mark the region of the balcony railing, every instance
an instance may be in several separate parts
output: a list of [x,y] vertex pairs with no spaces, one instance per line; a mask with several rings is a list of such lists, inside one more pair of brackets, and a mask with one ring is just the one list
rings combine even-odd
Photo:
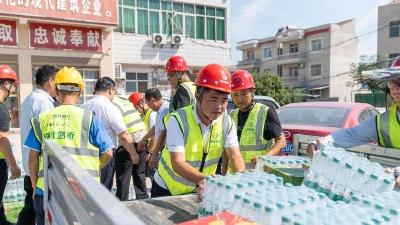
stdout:
[[248,60],[243,60],[238,62],[238,66],[258,66],[260,64],[260,60],[258,59],[246,59]]
[[280,54],[277,58],[280,64],[285,63],[304,63],[306,60],[306,53],[300,52],[296,52],[298,53],[289,53],[281,55]]

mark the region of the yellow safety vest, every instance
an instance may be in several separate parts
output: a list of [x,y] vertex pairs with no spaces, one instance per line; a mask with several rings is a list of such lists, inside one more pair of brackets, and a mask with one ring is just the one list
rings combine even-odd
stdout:
[[148,129],[152,128],[150,126],[150,118],[151,114],[153,111],[149,108],[145,113],[143,120],[144,122],[147,127],[147,129]]
[[395,104],[394,105],[390,107],[390,109],[382,114],[377,116],[376,121],[377,131],[378,133],[379,145],[383,147],[394,148],[400,149],[400,122],[397,116],[398,106],[399,105]]
[[124,122],[127,127],[130,134],[140,131],[144,130],[144,131],[148,130],[146,125],[143,121],[139,113],[128,100],[126,100],[118,96],[115,96],[113,100],[113,104],[119,109],[123,117]]
[[[189,105],[193,105],[195,102],[195,95],[196,87],[193,82],[189,81],[191,82],[185,82],[178,84],[181,86],[188,92],[190,98],[190,102]],[[169,107],[169,112],[171,112],[176,111],[173,109],[173,105],[172,105],[175,94],[171,96]]]
[[[230,118],[225,114],[219,117],[211,128],[207,143],[203,143],[203,138],[201,129],[195,118],[193,105],[179,109],[171,114],[173,116],[177,119],[184,138],[185,152],[185,158],[186,162],[206,176],[214,174],[216,170],[218,162],[222,155],[223,149],[223,144],[226,139],[224,131],[227,131],[232,124]],[[165,183],[168,189],[172,195],[181,195],[191,193],[196,190],[196,184],[185,179],[176,173],[173,169],[169,151],[165,149],[162,153],[158,169],[158,173]]]
[[[58,144],[66,150],[71,157],[75,159],[82,168],[86,170],[100,182],[99,172],[100,168],[99,157],[99,150],[89,142],[89,134],[93,116],[93,113],[72,105],[63,105],[42,113],[38,116],[31,119],[31,124],[35,135],[41,144],[46,140],[51,140]],[[44,190],[44,181],[43,177],[44,173],[44,160],[41,154],[39,164],[38,179],[36,187],[40,189]]]
[[[247,169],[255,166],[251,163],[251,159],[257,156],[264,155],[268,152],[269,148],[273,143],[273,140],[264,140],[264,128],[267,115],[269,108],[262,104],[256,103],[251,110],[242,130],[242,131],[239,143],[242,157],[244,159]],[[229,113],[232,119],[236,126],[238,126],[238,116],[239,110],[238,108]]]

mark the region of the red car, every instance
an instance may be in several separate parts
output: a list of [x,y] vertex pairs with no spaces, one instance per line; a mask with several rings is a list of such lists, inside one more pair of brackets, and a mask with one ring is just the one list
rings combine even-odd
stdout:
[[279,116],[287,142],[287,147],[280,152],[284,155],[289,154],[293,151],[293,135],[298,134],[318,136],[325,136],[330,134],[337,129],[352,127],[358,124],[372,116],[379,114],[379,113],[372,105],[364,103],[350,103],[328,102],[304,102],[302,103],[294,103],[286,105],[280,108],[279,112]]

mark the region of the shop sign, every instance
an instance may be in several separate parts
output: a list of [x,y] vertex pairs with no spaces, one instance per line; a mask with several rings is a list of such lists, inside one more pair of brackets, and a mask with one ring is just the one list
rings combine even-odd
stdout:
[[0,20],[0,45],[5,46],[17,46],[17,38],[16,25],[16,21],[4,20]]
[[34,17],[40,17],[46,19],[70,20],[79,21],[90,23],[95,23],[115,26],[118,25],[117,8],[117,0],[0,0],[0,14],[15,15],[21,17],[21,16]]
[[69,26],[51,24],[33,23],[29,23],[30,41],[30,47],[39,48],[62,49],[66,49],[88,51],[93,51],[102,52],[102,33],[101,29],[97,28],[92,28]]

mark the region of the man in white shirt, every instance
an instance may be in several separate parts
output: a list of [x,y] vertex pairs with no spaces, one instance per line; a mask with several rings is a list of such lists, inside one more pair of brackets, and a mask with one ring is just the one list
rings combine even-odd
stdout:
[[139,144],[144,145],[145,141],[146,141],[154,135],[156,139],[155,146],[149,149],[150,154],[149,163],[150,168],[155,168],[158,161],[160,151],[161,151],[165,144],[165,140],[166,134],[165,130],[164,118],[169,112],[169,104],[164,101],[162,97],[161,92],[156,88],[151,88],[147,90],[146,89],[145,98],[146,103],[153,111],[157,112],[155,125],[146,135]]
[[[59,104],[52,98],[56,96],[56,91],[54,81],[54,76],[60,69],[54,65],[44,65],[38,69],[35,75],[35,79],[37,87],[29,94],[21,104],[20,122],[20,135],[22,144],[25,142],[31,128],[31,124],[30,122],[31,118],[36,117],[41,113],[57,106]],[[19,214],[17,225],[35,225],[35,214],[32,197],[33,193],[33,190],[29,175],[28,166],[29,149],[22,145],[22,157],[23,168],[26,174],[24,181],[24,187],[26,194],[24,207]]]
[[[98,118],[103,122],[103,125],[108,135],[114,143],[114,146],[118,146],[118,141],[129,153],[133,164],[137,164],[139,161],[139,157],[134,146],[132,135],[128,131],[123,119],[122,115],[117,107],[112,102],[112,101],[116,94],[115,83],[110,77],[102,77],[97,80],[95,87],[95,96],[81,106],[82,108],[93,111]],[[111,190],[113,183],[114,171],[115,173],[114,158],[101,170],[101,183]]]

